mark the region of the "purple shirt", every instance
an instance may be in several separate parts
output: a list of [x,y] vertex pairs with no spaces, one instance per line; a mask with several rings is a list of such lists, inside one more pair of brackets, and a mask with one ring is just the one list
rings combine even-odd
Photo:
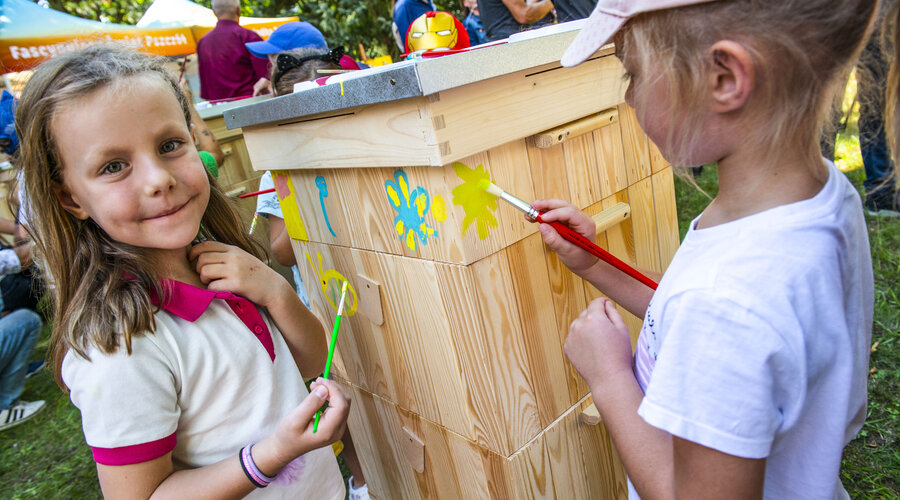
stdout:
[[198,66],[201,88],[200,94],[203,99],[212,100],[249,96],[253,94],[253,85],[261,78],[268,77],[268,59],[257,58],[251,55],[244,44],[250,42],[260,41],[261,37],[252,31],[242,27],[236,21],[226,20],[219,20],[215,28],[200,39],[197,43]]

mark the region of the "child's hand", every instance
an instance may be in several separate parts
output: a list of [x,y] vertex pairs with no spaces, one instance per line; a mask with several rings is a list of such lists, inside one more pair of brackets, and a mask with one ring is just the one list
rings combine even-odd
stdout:
[[631,343],[628,329],[613,302],[605,298],[599,298],[591,302],[586,310],[571,324],[564,348],[566,355],[581,376],[592,388],[596,384],[600,385],[625,371],[631,374],[632,356]]
[[189,253],[189,260],[196,261],[195,268],[201,280],[212,291],[228,291],[246,298],[255,304],[266,307],[284,290],[272,284],[282,284],[290,288],[286,281],[276,272],[252,255],[237,247],[214,241],[206,241],[193,246]]
[[[587,214],[565,201],[556,199],[535,200],[531,206],[539,211],[547,211],[541,215],[542,220],[549,222],[557,221],[568,225],[577,232],[590,240],[594,242],[596,234],[596,224]],[[563,263],[571,270],[577,274],[581,275],[597,262],[597,258],[576,245],[566,240],[549,224],[540,224],[540,231],[545,243],[555,251]]]
[[[259,444],[276,455],[283,465],[308,452],[333,443],[340,439],[344,433],[351,403],[334,381],[319,378],[310,385],[311,392],[298,406],[282,418],[273,434]],[[317,431],[313,433],[315,414],[327,399],[328,407],[320,417]]]

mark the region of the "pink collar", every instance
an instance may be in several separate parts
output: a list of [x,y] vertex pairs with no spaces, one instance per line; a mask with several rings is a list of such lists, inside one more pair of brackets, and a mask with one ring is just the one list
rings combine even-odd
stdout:
[[[214,299],[224,300],[238,317],[250,330],[257,338],[265,349],[274,363],[275,356],[274,346],[271,334],[261,314],[255,305],[245,298],[230,292],[218,292],[201,288],[179,281],[167,279],[162,282],[167,289],[169,299],[159,307],[164,310],[187,321],[193,322],[202,316]],[[158,298],[151,292],[151,301],[154,305],[158,305]]]

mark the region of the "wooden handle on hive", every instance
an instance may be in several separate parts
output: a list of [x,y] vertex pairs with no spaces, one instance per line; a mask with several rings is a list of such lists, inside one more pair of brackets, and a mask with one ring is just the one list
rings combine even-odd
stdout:
[[580,136],[616,122],[618,116],[618,112],[617,108],[611,108],[595,114],[567,123],[532,136],[535,145],[539,148],[549,148],[570,139]]
[[594,404],[595,403],[590,403],[589,405],[582,409],[582,414],[581,412],[580,418],[583,423],[587,425],[597,425],[601,421],[601,417],[598,410]]
[[596,233],[601,233],[629,218],[631,212],[630,205],[622,201],[611,206],[592,216],[596,226]]

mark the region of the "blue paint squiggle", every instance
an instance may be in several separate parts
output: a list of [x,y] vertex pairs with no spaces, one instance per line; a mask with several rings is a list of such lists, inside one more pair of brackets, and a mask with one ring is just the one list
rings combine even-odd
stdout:
[[323,176],[318,176],[314,179],[319,190],[320,202],[325,219],[326,224],[332,236],[337,237],[331,226],[324,203],[324,199],[328,196],[327,184]]

